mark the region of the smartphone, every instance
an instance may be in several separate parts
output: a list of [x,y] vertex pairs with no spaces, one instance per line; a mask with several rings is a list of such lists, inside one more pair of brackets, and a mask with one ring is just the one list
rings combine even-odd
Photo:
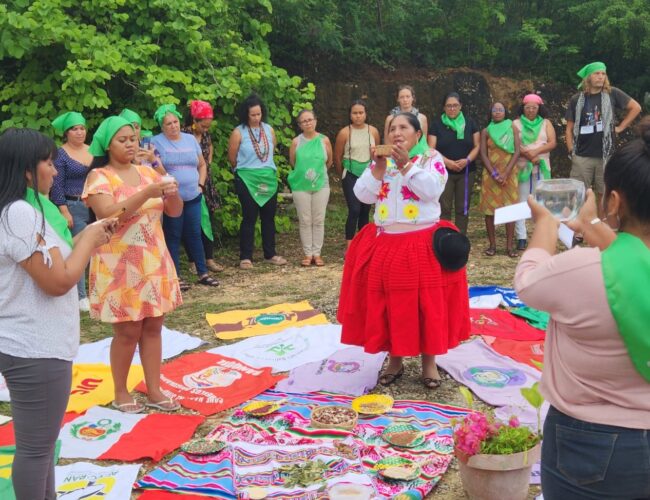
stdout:
[[151,137],[142,137],[140,143],[140,147],[143,149],[151,149]]

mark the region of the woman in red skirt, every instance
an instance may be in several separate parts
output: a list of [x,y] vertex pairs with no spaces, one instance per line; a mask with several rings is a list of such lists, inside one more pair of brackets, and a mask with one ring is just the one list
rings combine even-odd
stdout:
[[389,351],[389,362],[379,381],[383,386],[392,384],[403,375],[403,357],[422,355],[422,382],[427,388],[436,389],[441,383],[434,355],[443,354],[469,337],[469,302],[465,268],[449,270],[442,267],[433,250],[433,234],[442,227],[458,231],[452,223],[440,220],[440,206],[438,201],[448,178],[442,156],[423,142],[419,120],[409,113],[399,113],[390,121],[388,139],[391,144],[391,153],[384,155],[372,148],[374,161],[358,180],[353,191],[362,203],[375,204],[374,223],[366,226],[357,234],[347,252],[337,317],[342,326],[342,343],[363,346],[368,353]]

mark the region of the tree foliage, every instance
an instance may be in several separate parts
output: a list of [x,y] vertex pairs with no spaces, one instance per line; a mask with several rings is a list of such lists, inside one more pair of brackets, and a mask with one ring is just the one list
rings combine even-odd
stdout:
[[[145,128],[157,129],[151,115],[161,103],[177,103],[183,108],[190,99],[204,99],[216,105],[217,116],[214,131],[216,160],[213,171],[224,205],[218,215],[229,234],[237,232],[240,218],[237,201],[232,188],[232,176],[225,160],[225,150],[229,134],[235,123],[236,105],[251,91],[257,91],[268,106],[268,121],[274,126],[280,143],[288,147],[293,134],[290,123],[299,110],[309,106],[315,91],[314,86],[272,64],[266,37],[271,30],[270,18],[272,9],[270,0],[10,0],[0,6],[0,127],[25,126],[51,132],[50,121],[62,111],[75,110],[84,113],[92,130],[102,118],[126,107],[137,111],[143,116]],[[287,171],[286,162],[281,156],[278,160],[281,171]]]
[[546,78],[576,84],[576,71],[587,62],[603,59],[615,84],[638,97],[650,86],[650,74],[647,70],[647,62],[650,58],[650,11],[647,0],[390,0],[358,0],[354,2],[335,0],[275,0],[272,21],[273,30],[269,38],[274,58],[280,64],[312,74],[346,69],[351,72],[361,64],[375,64],[388,68],[410,65],[432,68],[467,66],[521,74],[527,77]]

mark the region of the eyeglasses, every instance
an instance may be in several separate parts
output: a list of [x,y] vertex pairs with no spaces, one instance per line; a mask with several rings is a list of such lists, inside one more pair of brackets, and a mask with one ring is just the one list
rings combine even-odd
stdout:
[[461,105],[459,104],[445,104],[445,108],[453,109],[460,108]]
[[499,107],[495,107],[490,111],[497,113],[501,112],[505,112],[505,108]]
[[535,110],[539,109],[539,106],[535,104],[533,105],[527,105],[522,109],[529,110]]
[[316,121],[314,118],[308,118],[310,119],[305,119],[300,121],[299,124],[307,124]]

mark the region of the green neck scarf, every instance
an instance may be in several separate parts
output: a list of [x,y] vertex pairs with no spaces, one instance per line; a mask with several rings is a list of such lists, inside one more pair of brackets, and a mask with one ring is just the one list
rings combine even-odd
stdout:
[[464,134],[466,122],[463,113],[461,111],[456,118],[452,119],[445,113],[442,114],[441,119],[442,123],[456,132],[457,140],[464,140]]
[[522,126],[522,145],[528,145],[534,143],[537,139],[541,130],[543,123],[544,119],[539,115],[532,121],[523,115],[521,115],[520,119]]
[[513,155],[515,149],[514,144],[514,135],[512,127],[512,120],[508,119],[505,119],[497,123],[491,121],[487,128],[487,132],[496,146],[505,151]]
[[326,162],[326,156],[322,141],[322,134],[304,142],[296,151],[296,156],[295,167],[289,174],[287,179],[292,191],[297,192],[297,191],[314,192],[318,191],[324,186],[327,173],[325,164]]
[[650,321],[650,296],[642,292],[647,289],[650,282],[650,249],[638,238],[630,234],[621,232],[610,246],[602,252],[602,263],[603,275],[607,298],[610,308],[630,357],[635,367],[645,380],[650,382],[650,336],[648,332],[648,325]]
[[347,158],[342,159],[342,164],[344,168],[359,178],[370,164],[370,161],[365,162],[361,162]]
[[275,169],[268,167],[262,168],[237,168],[236,172],[242,180],[256,203],[261,207],[265,205],[277,192],[278,186],[277,174]]
[[409,159],[417,155],[421,155],[422,154],[429,150],[429,147],[425,137],[424,132],[421,138],[410,150],[409,153]]
[[[42,206],[42,212],[47,222],[53,229],[59,237],[68,243],[71,248],[73,244],[72,235],[69,228],[68,229],[67,221],[63,216],[56,205],[49,200],[45,195],[39,193],[38,198]],[[27,187],[24,200],[40,212],[41,208],[38,204],[36,194],[34,189]]]
[[214,241],[214,237],[210,215],[205,196],[202,196],[201,201],[201,228],[203,233],[210,241]]

